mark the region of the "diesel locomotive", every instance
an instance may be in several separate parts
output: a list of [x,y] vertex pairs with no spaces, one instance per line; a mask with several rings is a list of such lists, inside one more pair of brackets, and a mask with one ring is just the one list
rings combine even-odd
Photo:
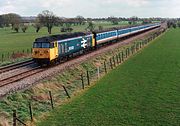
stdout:
[[33,47],[32,56],[35,61],[40,64],[49,64],[55,62],[60,61],[64,58],[68,57],[76,53],[83,51],[96,49],[99,45],[105,44],[108,42],[114,42],[120,38],[126,37],[141,32],[160,27],[161,23],[154,23],[156,24],[151,24],[133,27],[121,29],[112,30],[103,32],[95,32],[87,34],[81,32],[77,33],[70,34],[56,35],[49,36],[45,37],[37,38],[33,44]]

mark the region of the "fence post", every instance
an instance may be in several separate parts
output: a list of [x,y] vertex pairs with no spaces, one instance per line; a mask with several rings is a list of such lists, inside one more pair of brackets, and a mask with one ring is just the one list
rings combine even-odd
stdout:
[[119,61],[117,53],[116,56],[117,64],[119,64]]
[[16,112],[16,110],[13,110],[13,126],[16,126],[17,123],[16,122],[17,117]]
[[29,53],[29,49],[27,49],[27,55]]
[[131,53],[133,54],[134,53],[133,46],[131,46]]
[[124,52],[122,50],[122,63],[124,60]]
[[2,54],[2,62],[4,62],[4,54]]
[[119,53],[118,55],[119,59],[119,63],[121,63],[121,54]]
[[125,51],[126,57],[127,59],[128,54],[127,47]]
[[87,69],[87,79],[88,85],[90,85],[89,72]]
[[65,92],[69,99],[70,98],[71,98],[65,86],[63,84],[63,88]]
[[105,73],[107,73],[106,62],[104,60],[104,65]]
[[33,119],[33,115],[32,110],[31,102],[29,102],[29,110],[31,121],[32,123]]
[[113,56],[114,67],[116,67],[115,57]]
[[138,42],[136,45],[136,51],[138,51]]
[[10,59],[10,55],[8,51],[8,59]]
[[100,77],[100,67],[98,65],[97,70],[97,76],[99,80]]
[[81,74],[82,87],[83,90],[85,88],[84,83],[83,74]]
[[53,101],[52,96],[51,90],[50,92],[49,90],[49,94],[51,105],[52,109],[54,109]]
[[112,63],[112,59],[110,57],[110,64],[112,70],[113,68]]

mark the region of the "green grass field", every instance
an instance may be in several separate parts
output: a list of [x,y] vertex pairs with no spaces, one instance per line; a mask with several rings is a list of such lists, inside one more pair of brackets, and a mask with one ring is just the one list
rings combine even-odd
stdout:
[[[0,56],[3,53],[8,53],[8,52],[12,53],[14,51],[20,51],[24,49],[30,49],[32,46],[33,41],[34,43],[35,38],[36,38],[49,35],[47,32],[47,28],[45,28],[45,27],[40,30],[39,33],[36,33],[34,27],[30,26],[27,31],[28,32],[24,33],[20,30],[20,33],[16,33],[9,28],[0,28]],[[108,22],[97,22],[95,23],[96,29],[97,29],[99,25],[102,25],[104,29],[112,27],[116,27],[126,25],[128,25],[128,22],[121,22],[117,25],[112,25],[112,23]],[[73,32],[76,32],[85,31],[85,28],[87,28],[87,23],[86,25],[78,26],[72,26],[73,30],[74,28]],[[60,31],[60,27],[54,27],[52,30],[52,34],[63,34]]]
[[115,69],[105,76],[94,86],[85,93],[75,98],[69,103],[57,108],[45,119],[38,123],[39,126],[58,126],[62,125],[75,126],[96,125],[97,126],[103,125],[104,126],[125,125],[140,126],[179,126],[180,122],[180,72],[180,29],[174,30],[169,30],[166,34],[159,38],[145,49],[138,54],[134,56],[120,66]]

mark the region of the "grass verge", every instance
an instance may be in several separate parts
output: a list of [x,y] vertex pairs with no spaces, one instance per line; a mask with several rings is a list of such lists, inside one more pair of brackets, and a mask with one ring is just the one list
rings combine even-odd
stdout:
[[130,59],[122,65],[105,76],[94,86],[89,90],[85,93],[79,96],[74,99],[69,103],[60,107],[55,110],[46,118],[38,122],[37,125],[42,126],[76,125],[81,126],[88,125],[144,125],[161,125],[165,126],[172,125],[180,125],[180,108],[179,110],[180,102],[179,103],[180,96],[180,91],[179,93],[180,86],[179,84],[180,80],[180,59],[177,57],[180,57],[180,50],[179,52],[180,44],[179,42],[180,38],[180,30],[170,30],[165,35],[158,39],[144,50]]

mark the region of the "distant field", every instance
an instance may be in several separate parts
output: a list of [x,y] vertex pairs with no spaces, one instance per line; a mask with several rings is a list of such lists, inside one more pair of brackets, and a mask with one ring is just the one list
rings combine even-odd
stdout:
[[[0,28],[0,56],[3,53],[11,52],[15,51],[19,51],[25,49],[31,48],[32,46],[33,41],[34,43],[35,38],[48,35],[47,30],[45,27],[40,30],[39,33],[36,33],[34,27],[30,26],[27,31],[26,33],[22,33],[22,31],[19,32],[21,33],[16,33],[9,28]],[[112,25],[112,23],[108,22],[96,22],[95,24],[97,29],[99,25],[102,25],[104,29],[105,28],[116,27],[126,25],[128,25],[128,22],[120,22],[119,25]],[[87,23],[86,25],[78,26],[72,26],[73,30],[74,28],[73,32],[85,31],[85,28],[87,28]],[[63,34],[60,31],[60,27],[53,27],[52,32],[52,34]]]
[[180,33],[180,29],[174,30],[169,30],[166,34],[159,38],[152,44],[141,52],[127,61],[116,69],[112,71],[104,77],[94,86],[81,96],[79,96],[71,101],[71,102],[58,108],[51,113],[48,118],[44,119],[45,120],[37,124],[40,126],[57,126],[64,125],[73,126],[75,125],[80,126],[101,125],[105,126],[122,125],[143,126],[147,125],[152,126],[178,126],[180,123],[180,84],[179,86],[180,78]]

